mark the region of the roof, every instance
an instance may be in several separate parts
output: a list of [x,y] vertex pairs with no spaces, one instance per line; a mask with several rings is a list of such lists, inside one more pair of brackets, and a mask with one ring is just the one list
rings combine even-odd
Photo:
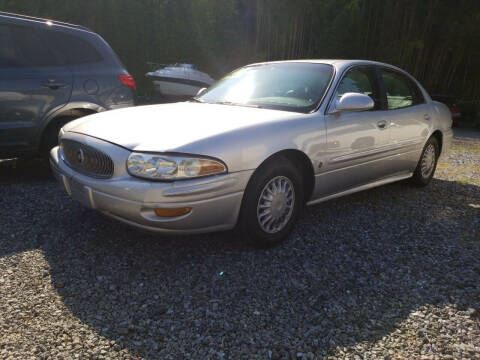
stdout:
[[271,61],[255,63],[250,65],[257,65],[273,63],[287,63],[292,62],[313,63],[317,63],[335,65],[337,66],[359,64],[365,64],[378,65],[393,66],[388,64],[375,61],[368,60],[354,59],[295,59],[293,60],[285,60]]
[[79,25],[72,24],[64,22],[48,19],[35,17],[26,15],[11,13],[0,11],[0,16],[3,16],[11,18],[24,20],[37,22],[39,23],[43,23],[51,25],[51,24],[68,27],[70,28],[82,30],[90,32],[92,32],[91,30],[86,27]]
[[420,85],[414,77],[404,70],[394,65],[389,64],[376,61],[355,59],[300,59],[296,60],[287,60],[273,61],[263,62],[247,65],[247,66],[268,64],[283,63],[309,63],[328,64],[332,66],[340,73],[341,73],[348,68],[353,65],[375,65],[389,68],[394,69],[403,73],[407,75],[419,85]]

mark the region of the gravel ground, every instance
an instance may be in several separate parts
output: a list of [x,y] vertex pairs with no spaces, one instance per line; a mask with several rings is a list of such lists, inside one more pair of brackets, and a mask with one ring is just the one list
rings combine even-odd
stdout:
[[424,189],[411,188],[407,183],[396,183],[308,208],[290,239],[281,246],[265,251],[247,248],[229,232],[201,236],[164,238],[130,228],[80,206],[59,190],[44,164],[3,162],[0,167],[0,358],[46,358],[249,359],[457,359],[480,358],[480,139],[456,138],[451,154],[442,161],[430,186]]

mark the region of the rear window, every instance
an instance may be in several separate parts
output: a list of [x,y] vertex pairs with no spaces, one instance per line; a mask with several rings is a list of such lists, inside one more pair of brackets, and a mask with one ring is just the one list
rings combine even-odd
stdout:
[[50,46],[51,46],[58,52],[58,56],[62,58],[65,65],[77,65],[94,63],[102,61],[102,57],[95,47],[85,40],[77,36],[68,33],[57,31],[47,31],[47,37]]
[[386,93],[387,101],[389,110],[407,107],[425,102],[420,90],[413,81],[406,76],[396,71],[389,69],[382,69],[381,74]]

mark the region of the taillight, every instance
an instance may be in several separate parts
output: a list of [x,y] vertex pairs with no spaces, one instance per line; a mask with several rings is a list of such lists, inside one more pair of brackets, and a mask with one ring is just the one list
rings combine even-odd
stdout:
[[118,77],[122,84],[132,88],[132,89],[136,90],[136,86],[134,78],[132,75],[124,74],[119,74]]
[[459,111],[458,107],[454,106],[451,106],[450,109],[451,112],[454,113],[458,113]]

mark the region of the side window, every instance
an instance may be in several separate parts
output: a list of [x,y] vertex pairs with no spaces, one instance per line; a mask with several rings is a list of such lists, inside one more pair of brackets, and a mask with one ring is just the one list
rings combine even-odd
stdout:
[[49,45],[53,47],[61,58],[62,58],[65,65],[77,65],[93,63],[101,61],[102,58],[98,51],[87,41],[77,36],[64,32],[52,30],[46,32],[46,37],[49,41]]
[[17,67],[46,67],[58,65],[55,57],[36,30],[32,28],[24,26],[15,26],[10,26],[15,49],[16,49]]
[[422,103],[425,103],[425,100],[423,95],[420,89],[415,82],[410,79],[409,80],[410,86],[413,91],[414,97],[414,105]]
[[16,51],[14,45],[13,38],[9,27],[5,24],[0,24],[0,68],[5,68],[14,67],[18,66],[19,59],[17,57]]
[[377,88],[375,85],[375,76],[374,72],[370,69],[366,67],[355,67],[347,72],[342,79],[337,89],[336,95],[336,99],[340,99],[341,96],[348,92],[361,93],[370,96],[374,100],[375,104],[374,110],[381,109],[380,99]]
[[55,58],[36,31],[28,27],[5,24],[0,24],[0,68],[36,67],[56,66],[56,62]]
[[382,80],[384,84],[386,95],[388,108],[389,110],[403,108],[424,102],[423,97],[420,91],[412,81],[404,75],[394,71],[383,69],[382,68],[381,73]]

